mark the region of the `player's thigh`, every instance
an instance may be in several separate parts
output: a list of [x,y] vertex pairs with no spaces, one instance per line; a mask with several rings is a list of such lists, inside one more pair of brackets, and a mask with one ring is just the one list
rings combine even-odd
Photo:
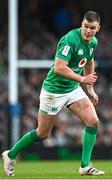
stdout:
[[49,136],[50,134],[55,121],[56,115],[49,115],[44,113],[40,111],[39,110],[38,117],[38,126],[37,131],[40,136],[45,137]]
[[90,100],[90,99],[85,97],[85,98],[79,100],[75,102],[70,105],[69,106],[69,110],[78,117],[88,126],[96,126],[99,122],[99,120],[94,107]]

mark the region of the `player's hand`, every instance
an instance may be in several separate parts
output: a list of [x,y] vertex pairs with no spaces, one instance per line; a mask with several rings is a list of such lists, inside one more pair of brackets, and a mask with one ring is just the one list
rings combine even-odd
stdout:
[[96,105],[98,102],[98,96],[95,92],[93,88],[88,90],[88,94],[90,95],[92,103],[94,104],[92,105]]
[[89,85],[94,85],[95,81],[96,83],[97,77],[96,72],[93,73],[88,75],[82,78],[81,84],[82,83]]

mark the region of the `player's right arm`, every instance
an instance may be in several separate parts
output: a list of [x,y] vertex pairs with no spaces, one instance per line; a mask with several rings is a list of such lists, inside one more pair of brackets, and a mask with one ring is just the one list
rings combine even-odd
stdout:
[[73,71],[73,70],[68,67],[68,62],[63,60],[60,58],[56,58],[55,67],[54,65],[54,70],[55,74],[60,75],[58,76],[63,76],[63,77],[71,80],[78,81],[78,82],[90,85],[92,85],[96,82],[97,78],[96,73],[92,73],[86,76],[83,76],[79,75]]

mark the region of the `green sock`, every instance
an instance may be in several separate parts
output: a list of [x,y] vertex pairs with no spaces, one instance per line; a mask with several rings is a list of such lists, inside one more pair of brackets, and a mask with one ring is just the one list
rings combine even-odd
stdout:
[[96,140],[97,128],[98,127],[86,127],[85,132],[83,139],[82,152],[82,154],[81,167],[85,167],[89,165],[90,163],[92,151]]
[[37,134],[36,130],[33,130],[23,136],[11,149],[8,154],[9,158],[11,159],[15,159],[18,154],[19,153],[25,148],[33,144],[38,141],[40,141],[46,138],[42,138]]

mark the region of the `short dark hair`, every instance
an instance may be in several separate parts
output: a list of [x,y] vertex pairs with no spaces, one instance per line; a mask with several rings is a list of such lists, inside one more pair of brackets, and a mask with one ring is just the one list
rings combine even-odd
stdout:
[[88,11],[84,14],[83,21],[85,19],[90,22],[92,22],[96,21],[100,23],[100,16],[97,12],[93,11]]

